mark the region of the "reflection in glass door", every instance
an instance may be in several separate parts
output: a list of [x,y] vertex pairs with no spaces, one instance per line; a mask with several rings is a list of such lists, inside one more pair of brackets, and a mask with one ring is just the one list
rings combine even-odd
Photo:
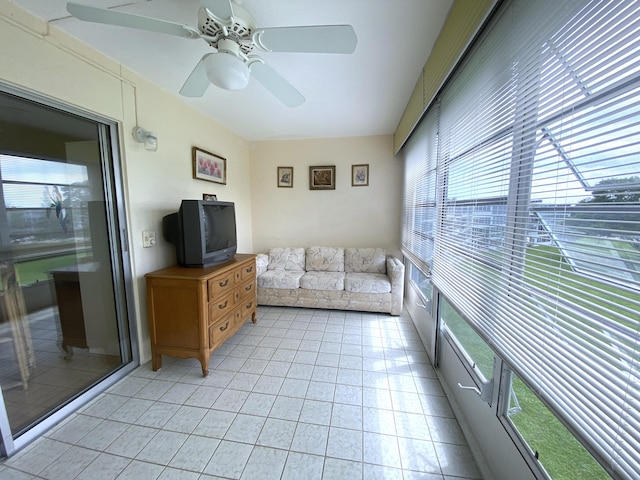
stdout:
[[0,111],[9,112],[9,118],[0,113],[0,382],[11,437],[15,439],[96,385],[102,380],[133,360],[125,306],[121,250],[117,247],[119,231],[115,203],[114,179],[109,152],[108,126],[0,92]]

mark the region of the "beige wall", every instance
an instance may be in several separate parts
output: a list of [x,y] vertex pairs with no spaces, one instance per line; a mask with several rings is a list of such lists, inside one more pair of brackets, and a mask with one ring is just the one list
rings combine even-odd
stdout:
[[[269,141],[252,143],[250,152],[254,246],[256,252],[265,251],[272,246],[380,246],[392,251],[399,247],[399,239],[401,212],[402,162],[393,157],[393,135],[383,136],[285,141]],[[309,166],[336,165],[336,190],[309,190]],[[351,168],[352,164],[369,164],[369,186],[351,187]],[[294,170],[294,188],[277,188],[277,166],[292,166]]]
[[[151,359],[146,311],[145,273],[168,265],[176,261],[172,247],[161,238],[161,216],[176,210],[182,198],[201,198],[202,193],[215,193],[221,199],[236,202],[238,214],[239,249],[247,252],[253,250],[249,149],[247,142],[218,124],[200,115],[173,95],[159,89],[55,29],[50,30],[45,23],[25,13],[6,0],[0,0],[0,82],[86,111],[117,122],[120,136],[120,151],[124,180],[125,205],[128,215],[128,232],[135,290],[135,300],[141,362]],[[191,148],[194,144],[228,159],[227,186],[192,179]],[[158,152],[149,152],[133,140],[131,133],[136,124],[155,132],[159,138]],[[156,248],[142,248],[142,230],[155,230],[159,239]]]

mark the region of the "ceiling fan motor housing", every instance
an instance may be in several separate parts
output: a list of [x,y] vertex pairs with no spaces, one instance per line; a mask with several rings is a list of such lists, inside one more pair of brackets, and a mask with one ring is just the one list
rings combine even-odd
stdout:
[[198,15],[198,27],[203,34],[213,38],[212,40],[205,40],[213,47],[220,50],[219,41],[226,38],[234,40],[237,44],[242,54],[247,55],[253,50],[254,45],[251,39],[252,34],[256,27],[255,21],[248,12],[237,4],[233,3],[233,10],[234,14],[231,18],[229,23],[217,18],[206,8],[200,8]]

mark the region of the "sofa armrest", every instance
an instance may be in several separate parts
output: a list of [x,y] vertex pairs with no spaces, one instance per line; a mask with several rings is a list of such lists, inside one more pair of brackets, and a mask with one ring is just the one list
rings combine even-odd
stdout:
[[404,272],[405,270],[404,265],[398,258],[391,256],[387,256],[386,265],[387,263],[387,274],[391,283],[391,315],[401,315],[403,310],[404,288]]
[[269,258],[267,254],[266,254],[260,253],[262,254],[257,254],[256,259],[256,275],[258,276],[266,272],[268,267]]
[[387,267],[387,274],[391,283],[391,288],[393,293],[399,292],[403,292],[404,284],[404,264],[398,259],[394,257],[390,256],[386,259]]

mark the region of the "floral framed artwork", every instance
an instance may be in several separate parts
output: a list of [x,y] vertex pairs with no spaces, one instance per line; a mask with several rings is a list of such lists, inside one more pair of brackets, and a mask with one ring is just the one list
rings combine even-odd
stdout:
[[280,188],[293,188],[293,167],[288,167],[278,166],[277,169],[277,186]]
[[221,184],[226,185],[226,159],[218,155],[208,152],[197,147],[192,147],[193,174],[193,178],[205,180]]
[[369,164],[361,164],[359,165],[352,165],[352,186],[369,186]]
[[309,186],[310,190],[335,190],[335,166],[309,166]]

